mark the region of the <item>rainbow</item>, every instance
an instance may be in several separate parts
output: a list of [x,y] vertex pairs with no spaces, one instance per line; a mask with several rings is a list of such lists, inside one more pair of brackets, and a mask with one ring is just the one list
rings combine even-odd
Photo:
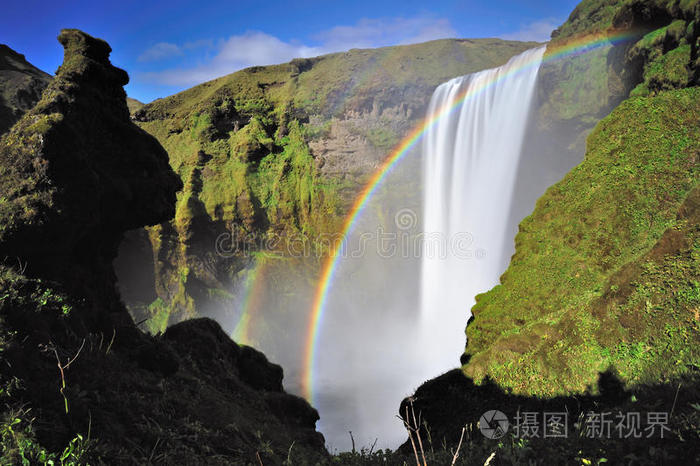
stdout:
[[267,264],[267,260],[256,260],[255,264],[252,269],[247,275],[245,281],[245,286],[242,300],[240,317],[232,334],[232,338],[239,344],[249,345],[252,343],[250,334],[251,322],[254,312],[260,305],[264,287],[264,281],[265,271]]
[[[441,109],[436,113],[428,116],[397,145],[371,177],[355,200],[342,225],[341,236],[344,240],[353,230],[357,220],[382,181],[422,138],[428,129],[446,115],[458,108],[466,100],[475,96],[504,79],[534,66],[561,59],[580,55],[608,45],[614,45],[628,41],[639,36],[634,32],[627,31],[620,33],[590,35],[569,41],[560,45],[549,45],[542,62],[536,59],[506,73],[476,89],[468,89],[456,99],[454,105]],[[302,394],[310,403],[314,404],[314,370],[320,329],[326,307],[327,300],[340,259],[344,255],[345,241],[343,240],[332,246],[330,253],[324,261],[315,293],[309,320],[304,348],[304,356],[302,372]]]

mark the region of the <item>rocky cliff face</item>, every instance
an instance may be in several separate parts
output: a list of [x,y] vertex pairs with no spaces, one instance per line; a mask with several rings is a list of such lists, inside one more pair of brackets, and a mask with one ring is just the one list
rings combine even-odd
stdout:
[[77,30],[63,30],[58,38],[65,50],[64,62],[38,102],[0,139],[0,258],[0,346],[4,362],[0,371],[3,432],[3,456],[11,463],[58,461],[58,456],[80,462],[123,464],[162,462],[229,464],[256,460],[256,455],[272,465],[286,457],[291,446],[310,458],[324,456],[323,437],[314,430],[317,412],[302,400],[282,392],[282,370],[252,348],[238,347],[213,321],[199,320],[176,326],[157,339],[139,332],[119,299],[112,264],[124,231],[169,220],[175,212],[176,193],[183,185],[169,166],[167,154],[157,140],[131,122],[122,85],[128,83],[127,73],[110,65],[108,44]]
[[[131,232],[117,262],[120,284],[138,321],[144,320],[152,331],[164,330],[165,325],[215,309],[232,308],[230,292],[252,260],[240,250],[260,251],[271,237],[283,252],[286,240],[304,238],[311,243],[321,234],[338,232],[339,223],[353,198],[395,144],[423,117],[434,87],[450,78],[503,64],[511,57],[537,44],[484,39],[476,40],[447,40],[372,50],[356,50],[274,66],[250,68],[146,105],[133,116],[142,128],[157,137],[170,154],[171,165],[186,185],[178,200],[176,219],[144,232]],[[153,285],[145,286],[130,279],[130,272],[135,264],[154,270]],[[224,254],[217,250],[217,239],[227,238]]]

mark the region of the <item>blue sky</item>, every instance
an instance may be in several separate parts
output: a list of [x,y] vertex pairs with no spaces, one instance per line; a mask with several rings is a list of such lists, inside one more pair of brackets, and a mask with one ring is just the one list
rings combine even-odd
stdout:
[[62,27],[78,28],[108,41],[113,48],[112,63],[129,71],[131,82],[126,88],[129,95],[145,102],[172,94],[197,84],[248,66],[281,63],[299,56],[311,56],[353,48],[374,47],[418,42],[447,37],[477,38],[492,37],[520,40],[546,40],[551,30],[563,22],[579,0],[521,0],[401,1],[357,0],[349,2],[305,0],[299,1],[234,1],[202,0],[197,2],[172,0],[166,2],[141,0],[44,2],[32,0],[11,1],[2,7],[3,14],[0,18],[0,41],[25,55],[30,62],[52,74],[62,61],[62,50],[55,38]]

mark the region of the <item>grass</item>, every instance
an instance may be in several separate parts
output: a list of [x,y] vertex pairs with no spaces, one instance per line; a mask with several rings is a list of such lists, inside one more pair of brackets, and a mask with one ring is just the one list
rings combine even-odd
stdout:
[[79,434],[68,443],[62,451],[50,452],[38,442],[32,425],[31,412],[26,410],[12,413],[0,424],[0,446],[1,450],[0,465],[4,466],[17,465],[27,466],[31,465],[52,466],[81,466],[87,464],[87,456],[94,441]]
[[[28,278],[8,267],[0,264],[0,353],[3,359],[0,376],[0,465],[169,464],[173,462],[195,464],[206,458],[210,464],[240,464],[254,459],[257,448],[265,464],[279,464],[287,455],[289,445],[295,442],[294,453],[305,458],[323,457],[322,443],[313,430],[314,411],[299,399],[285,394],[279,389],[258,390],[256,384],[268,377],[281,377],[281,370],[252,349],[238,347],[214,321],[189,322],[165,335],[150,337],[131,327],[120,327],[103,332],[84,328],[94,314],[92,304],[67,294],[60,284]],[[73,308],[68,316],[61,310],[66,303]],[[301,416],[291,426],[286,420],[290,416]]]
[[[533,214],[522,222],[516,240],[516,253],[497,287],[479,296],[473,310],[475,321],[467,328],[469,361],[463,371],[480,381],[487,373],[499,384],[518,393],[549,395],[585,390],[599,372],[612,365],[631,383],[662,379],[685,372],[698,363],[697,343],[700,337],[693,315],[694,301],[678,302],[676,293],[692,297],[698,276],[695,225],[677,216],[682,204],[699,182],[694,141],[700,140],[696,122],[700,116],[700,89],[660,92],[656,97],[628,99],[600,123],[589,138],[586,159],[560,182],[550,188],[538,202]],[[652,252],[675,240],[682,246],[665,256]]]

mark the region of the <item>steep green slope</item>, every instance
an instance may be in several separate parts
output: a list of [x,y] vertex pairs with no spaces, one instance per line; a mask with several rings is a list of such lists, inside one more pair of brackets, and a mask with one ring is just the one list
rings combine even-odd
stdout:
[[[577,68],[572,57],[543,67],[544,87],[553,93],[541,97],[540,122],[557,122],[567,118],[585,129],[580,109],[561,97],[572,94],[593,116],[618,100],[630,96],[597,124],[587,139],[585,159],[538,199],[534,212],[520,224],[515,253],[499,285],[479,296],[466,331],[467,343],[461,368],[427,382],[401,405],[400,414],[410,405],[424,417],[422,434],[457,444],[461,425],[473,426],[486,409],[499,409],[511,417],[527,412],[567,412],[568,438],[524,438],[511,431],[496,444],[480,435],[465,434],[466,448],[479,459],[465,460],[465,464],[481,464],[489,451],[505,465],[533,461],[537,464],[597,464],[601,463],[670,464],[698,461],[698,396],[700,392],[700,183],[700,92],[698,70],[700,7],[697,1],[611,1],[585,0],[554,34],[550,50],[578,39],[630,31],[631,40],[588,58],[591,69]],[[631,413],[670,412],[668,436],[640,439],[590,435],[585,412]],[[596,101],[586,102],[586,95],[610,96],[609,102],[595,110]]]
[[39,100],[42,92],[50,81],[51,77],[26,61],[24,56],[16,52],[4,44],[0,44],[0,135],[6,131],[28,110]]
[[[698,277],[694,213],[680,214],[681,205],[698,182],[697,160],[700,143],[700,95],[693,79],[697,67],[698,31],[696,20],[700,17],[698,2],[612,2],[583,1],[556,35],[558,41],[577,32],[597,33],[609,27],[612,34],[624,27],[637,32],[637,39],[624,46],[624,60],[616,66],[627,71],[629,84],[638,69],[632,96],[598,124],[588,139],[585,160],[538,200],[534,213],[522,222],[516,240],[516,252],[498,287],[476,298],[473,322],[468,326],[465,373],[478,380],[487,375],[503,386],[521,393],[548,395],[580,391],[593,384],[598,372],[613,366],[628,383],[656,381],[683,373],[698,364],[698,354],[693,348],[699,337],[695,313]],[[664,253],[674,254],[665,260]]]
[[[656,381],[685,372],[700,362],[700,330],[697,319],[699,268],[696,193],[690,194],[698,182],[698,150],[700,146],[700,92],[699,88],[664,92],[654,97],[628,99],[598,125],[589,138],[586,160],[540,198],[534,213],[522,222],[516,240],[516,252],[499,286],[477,298],[468,332],[466,373],[478,380],[488,375],[503,386],[520,393],[547,395],[581,391],[595,382],[598,373],[612,366],[630,383]],[[687,215],[678,213],[687,197],[686,207]]]
[[145,104],[135,99],[128,97],[126,98],[127,102],[127,105],[130,113],[132,114],[142,108]]
[[[168,323],[201,314],[202,310],[229,307],[232,297],[228,292],[240,278],[239,272],[249,265],[251,258],[244,250],[276,249],[284,252],[287,241],[301,241],[309,244],[312,251],[318,235],[336,232],[351,199],[393,146],[423,116],[434,87],[450,78],[502,64],[511,57],[537,44],[490,39],[473,40],[441,40],[415,45],[351,51],[309,59],[298,59],[286,64],[246,69],[149,104],[133,115],[141,127],[158,138],[169,153],[171,165],[186,185],[179,195],[175,220],[150,230],[148,235],[133,232],[116,265],[122,291],[138,321],[145,319],[150,330],[163,330]],[[154,285],[130,279],[135,267],[154,269]]]
[[[577,124],[586,134],[598,120],[609,113],[641,80],[648,67],[666,70],[664,74],[675,73],[675,76],[647,76],[654,90],[685,87],[690,76],[686,68],[697,56],[690,57],[693,39],[697,34],[697,0],[659,0],[655,1],[633,0],[591,0],[581,2],[563,25],[553,32],[548,50],[555,52],[571,43],[590,44],[622,32],[631,36],[631,39],[601,47],[583,54],[556,60],[542,66],[540,97],[543,102],[538,116],[541,127],[568,121]],[[670,63],[653,63],[655,59],[680,46],[683,47],[663,60]],[[577,143],[583,144],[583,137]]]

